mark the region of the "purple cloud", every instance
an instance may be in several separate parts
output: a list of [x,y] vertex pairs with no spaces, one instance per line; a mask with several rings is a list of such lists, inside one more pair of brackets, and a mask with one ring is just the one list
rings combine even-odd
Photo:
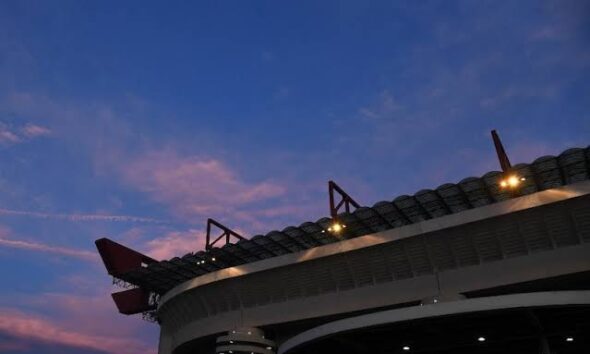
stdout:
[[75,347],[94,349],[110,353],[120,353],[121,348],[125,348],[126,352],[130,354],[149,353],[156,353],[155,349],[147,346],[140,341],[128,338],[99,335],[68,329],[51,319],[9,308],[0,308],[0,331],[14,337]]
[[148,194],[154,201],[170,206],[180,217],[191,218],[197,215],[208,215],[220,213],[250,204],[275,198],[283,195],[286,189],[282,185],[269,181],[250,183],[239,178],[239,173],[220,160],[214,158],[194,156],[183,157],[171,150],[163,150],[145,154],[120,166],[124,180],[130,185],[139,190]]

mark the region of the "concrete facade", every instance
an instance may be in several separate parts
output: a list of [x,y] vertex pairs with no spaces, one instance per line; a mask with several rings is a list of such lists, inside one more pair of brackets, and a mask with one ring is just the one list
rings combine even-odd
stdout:
[[[271,328],[276,325],[313,319],[320,322],[324,318],[396,305],[424,303],[425,299],[441,302],[457,300],[472,292],[542,279],[590,271],[590,182],[585,181],[394,229],[222,270],[197,277],[176,287],[163,296],[158,311],[161,327],[159,354],[171,354],[181,346],[201,338],[216,336],[233,328],[250,327]],[[278,337],[279,347],[293,332]]]

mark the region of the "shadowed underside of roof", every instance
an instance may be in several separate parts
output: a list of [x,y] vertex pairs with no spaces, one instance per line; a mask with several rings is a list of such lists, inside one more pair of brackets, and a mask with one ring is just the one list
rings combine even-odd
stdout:
[[[456,184],[443,184],[434,190],[424,189],[411,196],[406,195],[400,196],[391,201],[381,201],[370,207],[361,207],[351,213],[339,214],[339,220],[347,226],[345,230],[337,236],[325,231],[333,220],[325,217],[313,222],[306,222],[298,226],[290,226],[281,231],[272,231],[265,235],[257,235],[248,240],[243,240],[207,251],[201,251],[159,262],[150,263],[148,266],[135,269],[118,276],[120,279],[157,293],[162,294],[179,284],[198,276],[221,269],[273,257],[394,228],[475,208],[514,198],[510,192],[501,188],[498,182],[503,173],[496,171],[487,173],[480,178],[469,177]],[[566,150],[558,156],[546,156],[536,159],[532,164],[518,164],[513,167],[514,173],[526,178],[518,190],[521,196],[590,179],[590,146],[586,148],[574,148]]]

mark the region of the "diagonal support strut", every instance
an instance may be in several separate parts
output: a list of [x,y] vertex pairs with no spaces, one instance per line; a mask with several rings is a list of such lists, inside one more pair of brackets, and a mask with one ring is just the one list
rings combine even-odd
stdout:
[[[229,244],[232,236],[236,238],[241,240],[245,239],[244,237],[213,219],[209,218],[207,220],[206,245],[206,250],[210,250],[215,244],[223,238],[225,238],[225,244]],[[221,235],[214,239],[216,240],[211,241],[211,236],[212,226],[214,226],[222,231]]]
[[[354,199],[332,180],[328,181],[329,191],[330,214],[332,219],[336,220],[340,207],[344,206],[346,212],[350,214],[350,208],[351,204],[354,208],[360,208],[360,206]],[[335,201],[335,192],[342,198],[337,204]]]

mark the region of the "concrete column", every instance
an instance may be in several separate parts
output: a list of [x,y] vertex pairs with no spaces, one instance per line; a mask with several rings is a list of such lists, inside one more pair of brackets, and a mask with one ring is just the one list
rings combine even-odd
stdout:
[[542,354],[551,354],[551,351],[547,339],[544,337],[540,339],[539,348],[539,353]]
[[276,350],[276,346],[275,342],[265,338],[263,331],[257,328],[243,327],[241,328],[237,328],[227,332],[227,334],[217,338],[216,354],[275,354]]

